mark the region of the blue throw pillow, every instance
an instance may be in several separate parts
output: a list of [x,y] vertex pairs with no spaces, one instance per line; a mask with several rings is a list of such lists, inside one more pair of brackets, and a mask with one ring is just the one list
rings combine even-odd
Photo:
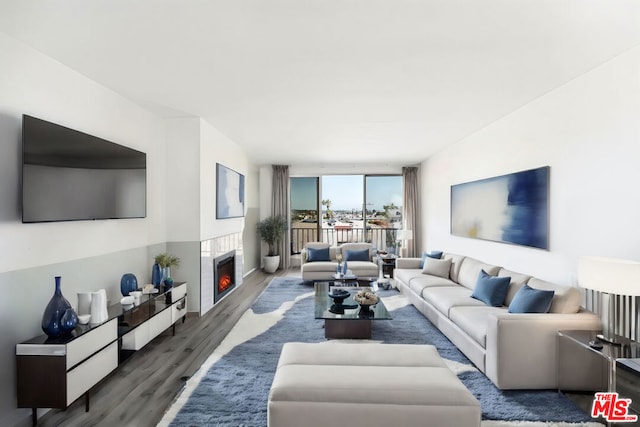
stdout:
[[525,284],[515,295],[509,307],[509,313],[547,313],[550,309],[553,296],[555,292],[551,290],[541,290],[532,288],[526,284]]
[[443,252],[441,251],[433,251],[429,252],[423,252],[422,257],[420,264],[420,269],[424,268],[424,264],[427,257],[437,259],[441,259]]
[[510,277],[497,277],[489,275],[482,269],[479,275],[473,292],[472,297],[481,301],[491,306],[500,307],[504,305],[511,279]]
[[330,261],[329,247],[325,248],[307,248],[307,261],[309,262],[326,261]]
[[370,253],[368,249],[365,249],[361,250],[347,250],[344,255],[344,261],[369,261],[369,255]]

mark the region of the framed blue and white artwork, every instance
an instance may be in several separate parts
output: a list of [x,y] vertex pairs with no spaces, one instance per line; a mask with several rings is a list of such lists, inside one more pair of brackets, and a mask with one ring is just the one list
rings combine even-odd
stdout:
[[451,186],[451,234],[460,236],[528,246],[548,250],[549,218],[549,185],[550,169],[549,166]]
[[245,198],[244,194],[245,190],[244,175],[222,165],[217,163],[216,166],[216,218],[219,219],[242,217],[244,216],[244,204]]

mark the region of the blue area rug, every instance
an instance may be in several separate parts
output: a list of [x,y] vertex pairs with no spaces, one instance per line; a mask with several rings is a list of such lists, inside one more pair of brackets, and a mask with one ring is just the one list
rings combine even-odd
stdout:
[[[213,365],[200,382],[172,421],[170,426],[232,426],[267,426],[267,398],[282,347],[285,342],[324,342],[323,321],[314,319],[313,296],[298,300],[285,314],[283,318],[265,332],[237,346]],[[555,391],[500,391],[482,373],[473,370],[460,373],[459,378],[481,403],[483,420],[559,422],[581,423],[594,421],[571,400]],[[392,311],[393,320],[374,322],[371,339],[391,343],[434,344],[443,358],[471,366],[467,358],[416,309],[410,305]],[[251,308],[255,314],[269,313],[278,309],[284,301],[292,301],[299,296],[313,291],[313,287],[303,284],[299,279],[285,278],[275,278]],[[383,297],[397,295],[398,291],[391,290],[378,293]]]

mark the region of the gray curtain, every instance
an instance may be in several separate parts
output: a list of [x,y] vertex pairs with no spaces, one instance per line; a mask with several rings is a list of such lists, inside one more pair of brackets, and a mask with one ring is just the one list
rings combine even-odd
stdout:
[[[285,165],[273,165],[272,191],[273,195],[272,206],[272,216],[280,215],[284,217],[289,225],[290,223],[290,199],[289,195],[290,191],[289,166]],[[279,267],[287,270],[290,266],[290,234],[288,228],[276,249],[280,257],[280,263]]]
[[406,246],[407,250],[406,257],[417,257],[421,255],[421,240],[419,198],[419,167],[402,167],[403,185],[403,228],[412,231],[413,239],[408,241]]

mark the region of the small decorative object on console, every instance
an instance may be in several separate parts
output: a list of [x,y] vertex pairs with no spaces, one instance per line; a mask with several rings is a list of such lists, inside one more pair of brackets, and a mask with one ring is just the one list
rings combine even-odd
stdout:
[[126,296],[121,299],[121,305],[128,306],[133,305],[135,300],[133,296]]
[[152,284],[149,284],[145,285],[142,291],[143,294],[149,294],[156,293],[158,292],[158,288],[157,288]]
[[76,327],[78,323],[78,316],[72,307],[66,309],[61,319],[60,325],[62,331],[62,335],[67,335],[71,333]]
[[168,253],[162,253],[155,256],[154,259],[155,263],[158,264],[161,270],[161,279],[159,284],[165,283],[166,279],[171,278],[170,269],[172,267],[178,268],[180,264],[180,258],[177,257]]
[[127,273],[122,276],[120,284],[121,292],[123,296],[127,296],[133,291],[137,291],[138,287],[137,279],[135,275],[131,273]]

